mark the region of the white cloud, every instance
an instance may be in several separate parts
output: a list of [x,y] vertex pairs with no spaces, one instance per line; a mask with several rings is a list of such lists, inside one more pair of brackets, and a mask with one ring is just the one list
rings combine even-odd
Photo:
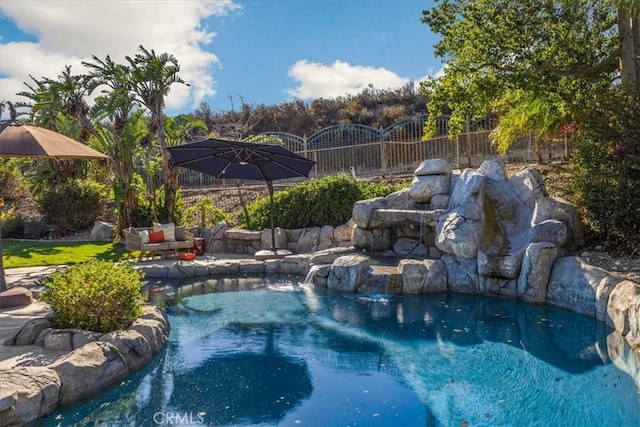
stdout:
[[408,78],[401,77],[388,69],[353,65],[340,61],[336,61],[330,65],[299,60],[289,70],[289,75],[299,83],[297,87],[287,91],[291,96],[303,99],[330,98],[359,93],[370,85],[378,89],[391,89],[400,87],[410,82]]
[[444,63],[435,73],[429,72],[428,74],[418,78],[415,81],[419,83],[425,81],[436,80],[444,76],[445,72],[446,69],[448,65]]
[[240,7],[231,0],[189,1],[168,1],[158,2],[138,1],[130,2],[105,0],[81,1],[64,1],[30,0],[26,1],[7,1],[0,3],[0,12],[14,21],[21,30],[36,37],[37,41],[13,43],[3,40],[0,44],[0,100],[19,101],[14,93],[26,90],[23,82],[30,82],[29,73],[37,78],[44,77],[57,78],[66,65],[72,65],[72,74],[78,74],[85,71],[80,65],[81,61],[91,61],[92,54],[103,60],[108,54],[114,61],[124,63],[126,56],[133,56],[139,53],[138,46],[142,45],[148,50],[153,49],[157,54],[166,53],[172,54],[178,61],[181,67],[180,76],[192,86],[174,85],[167,99],[168,110],[199,104],[204,98],[215,94],[213,68],[219,65],[218,57],[203,48],[216,36],[201,25],[207,17],[223,15]]

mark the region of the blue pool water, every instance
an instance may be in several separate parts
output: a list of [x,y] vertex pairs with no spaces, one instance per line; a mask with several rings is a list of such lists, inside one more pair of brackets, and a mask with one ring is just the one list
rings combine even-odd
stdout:
[[172,329],[168,347],[147,367],[118,386],[88,402],[53,414],[40,425],[93,425],[116,426],[187,425],[376,426],[640,426],[640,402],[639,381],[619,368],[608,356],[607,339],[611,331],[595,320],[546,306],[531,306],[512,300],[446,294],[401,296],[336,293],[275,278],[244,286],[241,291],[225,292],[231,282],[211,281],[184,285],[191,293],[212,292],[189,296],[167,311]]

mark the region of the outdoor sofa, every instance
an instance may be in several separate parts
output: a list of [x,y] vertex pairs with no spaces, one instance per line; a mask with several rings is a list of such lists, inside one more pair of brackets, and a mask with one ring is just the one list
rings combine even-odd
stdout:
[[172,223],[167,224],[156,224],[152,227],[146,227],[130,228],[125,230],[124,234],[126,249],[130,256],[132,251],[140,251],[139,259],[143,258],[146,253],[153,257],[158,252],[162,252],[166,259],[169,251],[173,251],[173,255],[177,255],[178,250],[189,250],[193,248],[194,244],[194,235],[181,226],[176,226]]

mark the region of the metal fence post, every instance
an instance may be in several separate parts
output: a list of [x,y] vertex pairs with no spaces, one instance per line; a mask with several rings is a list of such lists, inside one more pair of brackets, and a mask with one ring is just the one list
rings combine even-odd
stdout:
[[459,169],[460,169],[460,138],[459,134],[456,138],[456,168]]
[[381,127],[379,136],[380,142],[379,148],[380,146],[380,156],[381,174],[385,176],[387,165],[385,150],[384,130]]

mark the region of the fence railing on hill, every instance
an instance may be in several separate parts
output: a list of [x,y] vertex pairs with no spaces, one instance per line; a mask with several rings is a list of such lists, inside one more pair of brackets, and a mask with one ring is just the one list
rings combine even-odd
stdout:
[[[277,140],[287,148],[317,162],[310,175],[313,178],[343,173],[350,174],[352,166],[358,178],[384,177],[411,174],[423,160],[434,158],[447,159],[455,168],[477,167],[486,159],[501,158],[506,163],[534,162],[538,160],[533,134],[514,142],[504,156],[500,156],[491,143],[490,134],[496,125],[495,119],[486,119],[468,123],[466,131],[454,140],[448,138],[448,116],[438,120],[438,130],[436,136],[423,142],[425,116],[417,116],[397,122],[382,130],[359,124],[340,124],[324,128],[309,136],[300,136],[278,131],[263,132],[253,139]],[[227,210],[225,204],[237,205],[237,201],[227,199],[237,197],[239,185],[257,197],[262,196],[264,185],[254,182],[218,179],[193,171],[181,169],[179,179],[180,185],[183,189],[183,198],[200,197],[204,194],[225,194],[229,197],[214,197],[221,209]],[[543,144],[541,151],[544,161],[568,156],[570,141],[564,139],[561,143],[548,141]],[[279,188],[299,181],[294,179],[275,183]],[[249,203],[255,198],[250,196],[242,202]]]

